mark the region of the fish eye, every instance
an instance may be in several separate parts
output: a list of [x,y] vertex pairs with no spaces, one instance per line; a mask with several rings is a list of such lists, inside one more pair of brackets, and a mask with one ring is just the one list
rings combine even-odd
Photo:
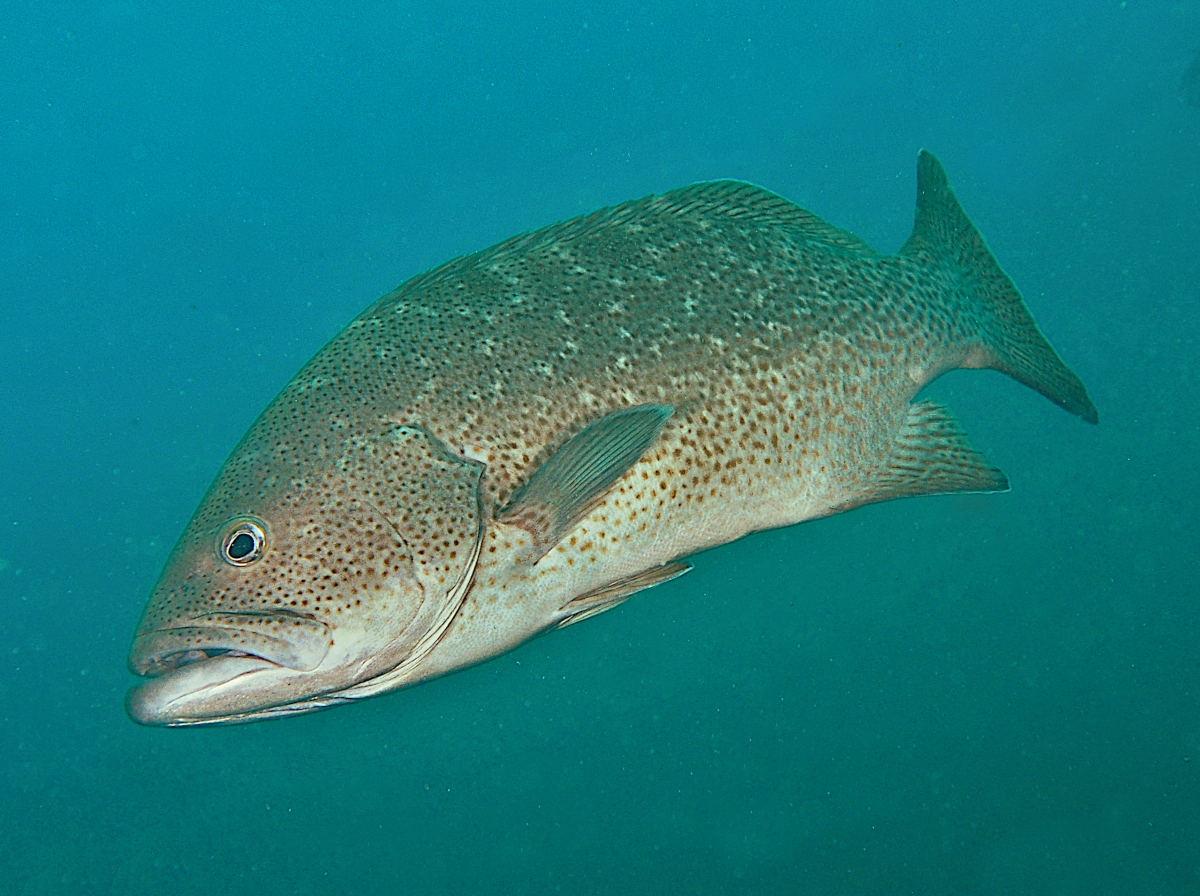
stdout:
[[249,565],[259,559],[265,551],[266,543],[266,533],[262,525],[253,520],[239,519],[231,522],[230,526],[221,543],[220,551],[222,558],[229,564],[240,567]]

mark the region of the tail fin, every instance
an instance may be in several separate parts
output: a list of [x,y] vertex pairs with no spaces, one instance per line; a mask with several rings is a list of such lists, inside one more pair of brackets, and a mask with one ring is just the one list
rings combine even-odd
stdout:
[[967,364],[996,369],[1027,385],[1090,423],[1098,423],[1098,413],[1078,376],[1065,365],[1038,328],[1016,287],[998,264],[952,192],[943,167],[933,155],[923,150],[919,155],[917,212],[913,232],[900,254],[926,254],[958,264],[964,289],[974,293],[974,310],[983,337],[984,353]]

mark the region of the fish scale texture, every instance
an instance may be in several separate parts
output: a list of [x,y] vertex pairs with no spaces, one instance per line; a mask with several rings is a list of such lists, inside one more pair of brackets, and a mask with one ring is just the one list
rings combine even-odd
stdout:
[[502,504],[554,450],[599,415],[621,406],[667,401],[679,408],[660,445],[679,461],[672,475],[705,486],[734,454],[748,468],[820,451],[827,434],[852,439],[837,448],[851,452],[873,429],[868,402],[894,400],[891,372],[911,354],[929,355],[929,339],[947,341],[968,336],[938,304],[941,288],[900,259],[884,259],[851,234],[838,230],[766,190],[736,182],[719,182],[640,200],[511,240],[416,278],[368,309],[308,365],[278,400],[288,411],[260,424],[262,441],[293,441],[296,426],[339,441],[340,427],[421,421],[451,446],[463,446],[488,464],[484,484],[489,504]]

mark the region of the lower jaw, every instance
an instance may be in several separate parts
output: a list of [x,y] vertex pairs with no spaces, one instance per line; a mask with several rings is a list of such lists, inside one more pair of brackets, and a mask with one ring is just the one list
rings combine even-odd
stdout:
[[147,680],[131,689],[126,698],[126,709],[133,720],[144,725],[158,726],[203,723],[242,712],[251,711],[261,705],[261,700],[250,696],[245,689],[231,686],[235,680],[273,670],[283,671],[279,666],[255,656],[223,654],[219,656],[182,665],[173,671]]

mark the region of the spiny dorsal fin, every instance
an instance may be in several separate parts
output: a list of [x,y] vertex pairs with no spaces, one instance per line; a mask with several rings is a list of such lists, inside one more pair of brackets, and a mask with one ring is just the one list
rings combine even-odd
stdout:
[[748,182],[727,179],[697,183],[660,194],[629,201],[513,238],[471,257],[478,264],[491,264],[511,254],[523,254],[545,246],[566,244],[591,237],[611,227],[658,221],[675,217],[696,217],[708,220],[727,218],[768,226],[782,227],[804,240],[869,257],[879,257],[879,253],[855,235],[832,225],[805,209],[767,189]]
[[542,557],[591,510],[613,484],[637,462],[653,442],[674,410],[673,406],[647,404],[613,412],[594,422],[571,438],[548,458],[506,507],[496,514],[497,521],[519,525],[534,537],[535,552],[534,562]]
[[974,447],[956,419],[946,408],[932,401],[919,401],[910,406],[907,422],[896,441],[891,457],[865,492],[859,497],[836,508],[835,512],[870,503],[903,497],[937,495],[955,493],[1008,491],[1009,483],[1003,472],[996,468]]
[[560,610],[556,628],[561,628],[611,609],[638,592],[674,579],[691,570],[692,565],[684,561],[674,561],[613,582],[601,588],[572,599]]
[[714,219],[727,218],[783,228],[802,240],[866,257],[877,258],[881,255],[863,240],[849,232],[836,227],[770,190],[747,182],[727,179],[697,183],[660,194],[626,202],[515,236],[473,254],[459,257],[406,281],[385,299],[464,276],[467,271],[482,268],[560,245],[587,239],[610,228],[687,216]]

